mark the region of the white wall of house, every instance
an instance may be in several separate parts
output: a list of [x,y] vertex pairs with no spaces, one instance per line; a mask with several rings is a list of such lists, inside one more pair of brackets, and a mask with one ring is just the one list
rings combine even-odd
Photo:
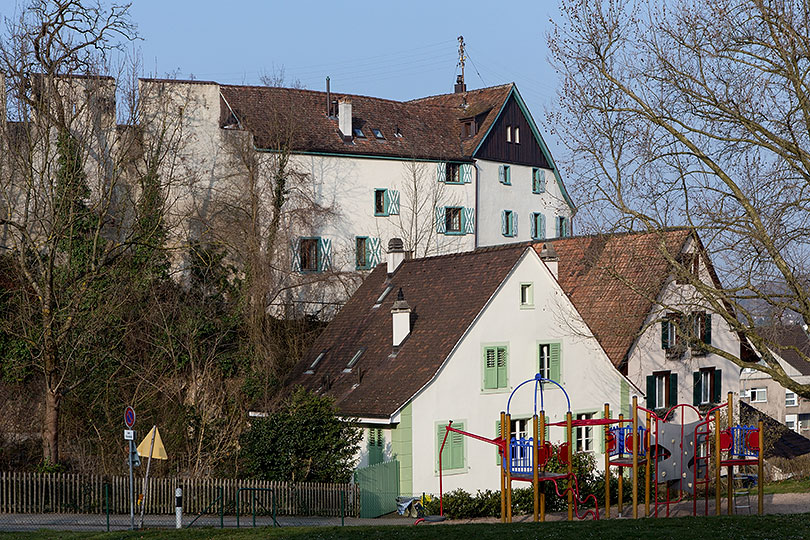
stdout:
[[[540,169],[546,179],[543,193],[533,193],[532,182],[532,171],[534,167],[510,164],[510,184],[504,184],[500,182],[499,169],[504,163],[482,160],[477,160],[479,201],[478,211],[479,231],[479,245],[484,246],[531,240],[531,213],[542,213],[545,217],[545,232],[536,234],[538,238],[556,238],[555,220],[558,216],[571,217],[571,210],[564,199],[552,170]],[[509,237],[502,234],[502,210],[510,210],[517,214],[517,235]]]
[[[753,370],[744,370],[740,376],[741,398],[752,406],[780,422],[787,425],[796,432],[810,438],[810,399],[804,398],[797,395],[792,396],[790,401],[787,400],[787,390],[765,373]],[[787,375],[801,384],[810,384],[810,376],[803,375],[796,369],[781,358],[778,354],[774,353],[775,357],[785,371]]]
[[[606,402],[615,410],[620,406],[622,382],[627,380],[614,368],[596,340],[582,321],[548,269],[533,251],[529,249],[474,323],[438,374],[412,401],[413,425],[413,493],[438,492],[437,455],[437,427],[450,420],[464,424],[465,430],[488,437],[495,437],[500,411],[505,410],[510,393],[520,383],[535,376],[538,368],[538,347],[540,343],[561,343],[561,381],[571,400],[572,412],[592,412],[599,418]],[[445,472],[444,491],[460,488],[473,492],[478,489],[499,489],[499,479],[495,446],[465,438],[465,469]],[[483,390],[483,347],[490,344],[507,344],[508,362],[506,387],[496,390]],[[559,389],[547,388],[543,407],[551,423],[564,420],[567,407],[564,395]],[[512,418],[529,418],[533,413],[533,383],[519,389],[511,403]],[[533,283],[533,306],[520,306],[520,283]],[[565,438],[564,429],[551,427],[551,441],[561,441]],[[592,434],[596,451],[600,448],[601,430],[594,428]]]

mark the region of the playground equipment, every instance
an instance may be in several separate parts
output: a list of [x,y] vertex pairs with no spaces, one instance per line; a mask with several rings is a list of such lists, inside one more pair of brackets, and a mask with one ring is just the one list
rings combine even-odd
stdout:
[[[665,507],[668,518],[672,505],[682,501],[687,494],[692,496],[693,514],[697,515],[699,488],[703,488],[705,516],[708,512],[709,491],[711,482],[709,465],[714,458],[715,480],[715,508],[718,516],[721,512],[721,469],[727,467],[728,489],[728,514],[733,514],[735,492],[733,488],[734,468],[757,465],[758,514],[763,513],[763,425],[761,420],[757,426],[733,426],[733,408],[732,393],[728,393],[728,401],[712,408],[702,415],[697,408],[686,404],[673,405],[661,416],[652,410],[639,406],[637,397],[633,396],[631,418],[610,418],[610,405],[605,403],[603,419],[573,419],[569,396],[561,384],[537,374],[534,378],[521,382],[510,394],[505,412],[500,412],[500,435],[492,439],[454,428],[449,421],[439,452],[440,515],[443,516],[443,482],[442,455],[448,435],[452,432],[497,446],[500,458],[501,522],[512,522],[512,483],[516,481],[531,482],[534,494],[533,521],[545,521],[545,494],[540,489],[541,482],[552,482],[559,497],[567,497],[567,519],[600,518],[598,504],[593,494],[581,499],[572,466],[573,427],[605,426],[605,516],[610,518],[610,468],[618,468],[618,515],[622,516],[624,469],[631,471],[632,493],[632,517],[638,518],[638,487],[639,468],[644,467],[645,499],[645,515],[650,517],[651,497],[654,505],[654,515],[658,517],[660,508]],[[533,382],[535,386],[531,437],[511,437],[511,401],[518,389]],[[567,408],[564,421],[547,424],[544,408],[544,385],[548,383],[560,388],[566,400]],[[556,449],[558,461],[566,466],[566,472],[551,472],[546,469],[555,451],[545,434],[547,427],[562,427],[565,432],[564,443]],[[686,413],[690,409],[698,418],[697,422],[685,423]],[[579,505],[592,501],[594,508],[579,514]],[[727,427],[721,431],[721,410],[727,410]],[[662,501],[658,488],[665,485],[665,497]],[[640,413],[644,414],[645,424],[640,426]],[[673,501],[671,497],[673,490],[677,496]]]

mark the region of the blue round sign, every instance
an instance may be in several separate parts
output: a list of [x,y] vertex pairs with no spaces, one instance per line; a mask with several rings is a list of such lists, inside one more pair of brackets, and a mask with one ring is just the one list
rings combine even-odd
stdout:
[[130,406],[128,406],[125,411],[125,425],[130,429],[133,427],[136,417],[134,409]]

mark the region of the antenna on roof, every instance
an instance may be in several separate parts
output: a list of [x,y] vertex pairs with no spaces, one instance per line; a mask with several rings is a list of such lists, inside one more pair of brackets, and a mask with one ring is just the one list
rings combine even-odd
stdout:
[[454,93],[461,93],[466,92],[466,87],[464,73],[466,57],[465,50],[465,45],[463,36],[458,36],[459,46],[459,60],[457,66],[461,68],[461,74],[457,76],[456,83],[454,89]]
[[330,78],[328,75],[326,78],[326,113],[327,117],[331,117],[332,115],[331,89],[330,88]]

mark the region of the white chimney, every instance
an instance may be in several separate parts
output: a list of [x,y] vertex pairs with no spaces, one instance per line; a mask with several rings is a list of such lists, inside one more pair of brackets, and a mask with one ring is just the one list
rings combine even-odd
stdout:
[[344,141],[352,141],[352,103],[350,98],[344,98],[339,99],[338,108],[338,115],[339,129],[343,137]]
[[393,238],[388,242],[387,274],[392,275],[406,258],[406,253],[404,249],[404,245],[402,239],[398,238]]
[[541,251],[539,255],[541,259],[546,265],[556,279],[558,279],[558,257],[551,243],[544,243]]
[[397,298],[391,310],[393,327],[393,345],[395,348],[400,346],[401,344],[410,333],[410,320],[411,308],[405,300],[401,287],[398,291]]

